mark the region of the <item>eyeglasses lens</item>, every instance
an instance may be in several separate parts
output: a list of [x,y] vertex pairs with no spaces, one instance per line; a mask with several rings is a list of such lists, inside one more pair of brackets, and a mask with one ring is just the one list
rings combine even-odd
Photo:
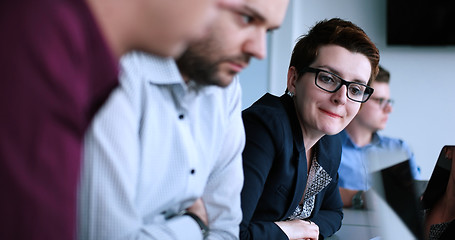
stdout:
[[331,92],[336,92],[343,85],[347,85],[348,90],[347,93],[347,97],[355,101],[362,102],[369,98],[369,93],[367,93],[367,87],[363,85],[352,82],[348,82],[344,81],[337,76],[327,72],[319,71],[316,77],[316,85],[326,91]]

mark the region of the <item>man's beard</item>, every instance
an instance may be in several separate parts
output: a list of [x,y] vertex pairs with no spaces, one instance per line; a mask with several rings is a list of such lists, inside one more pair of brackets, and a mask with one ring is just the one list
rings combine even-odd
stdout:
[[[245,55],[234,57],[230,57],[222,58],[215,60],[210,59],[210,53],[204,54],[204,53],[209,51],[195,51],[190,48],[184,52],[180,58],[176,61],[178,66],[181,73],[192,80],[201,85],[211,85],[224,86],[226,85],[221,78],[220,73],[219,67],[221,63],[231,61],[239,61],[247,63],[249,62],[250,57]],[[228,74],[233,76],[237,73],[233,71],[228,73]]]
[[208,55],[204,55],[199,53],[194,52],[190,49],[189,49],[183,53],[181,57],[176,60],[177,64],[181,73],[190,79],[202,85],[218,85],[220,81],[219,77],[217,76],[218,68],[218,63],[213,63],[208,59]]

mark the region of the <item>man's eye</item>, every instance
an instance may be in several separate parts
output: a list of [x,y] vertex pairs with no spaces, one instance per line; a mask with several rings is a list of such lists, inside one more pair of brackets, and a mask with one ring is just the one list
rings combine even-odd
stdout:
[[241,15],[243,23],[248,24],[252,22],[253,22],[254,18],[250,16],[243,14]]

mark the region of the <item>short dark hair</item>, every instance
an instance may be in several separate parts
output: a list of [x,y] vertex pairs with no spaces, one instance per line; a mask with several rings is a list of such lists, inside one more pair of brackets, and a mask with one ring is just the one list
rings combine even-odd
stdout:
[[379,71],[375,80],[376,82],[389,83],[390,81],[390,73],[380,65],[379,66]]
[[299,78],[303,73],[303,69],[315,61],[320,47],[326,45],[332,44],[340,46],[352,52],[360,53],[366,56],[370,62],[371,66],[371,74],[368,83],[370,84],[376,77],[379,71],[378,67],[380,58],[379,51],[375,45],[367,35],[361,28],[349,21],[343,20],[339,18],[333,18],[329,20],[325,19],[317,23],[307,34],[300,37],[294,48],[290,62],[290,67],[292,66],[296,68]]

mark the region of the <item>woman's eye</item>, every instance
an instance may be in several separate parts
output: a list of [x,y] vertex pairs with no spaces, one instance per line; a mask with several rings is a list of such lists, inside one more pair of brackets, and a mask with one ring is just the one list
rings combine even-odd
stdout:
[[320,79],[322,82],[327,83],[333,83],[334,81],[334,80],[331,76],[327,75],[322,75],[321,73]]
[[350,86],[349,92],[350,90],[351,95],[355,96],[358,95],[362,95],[363,93],[363,92],[359,86]]

